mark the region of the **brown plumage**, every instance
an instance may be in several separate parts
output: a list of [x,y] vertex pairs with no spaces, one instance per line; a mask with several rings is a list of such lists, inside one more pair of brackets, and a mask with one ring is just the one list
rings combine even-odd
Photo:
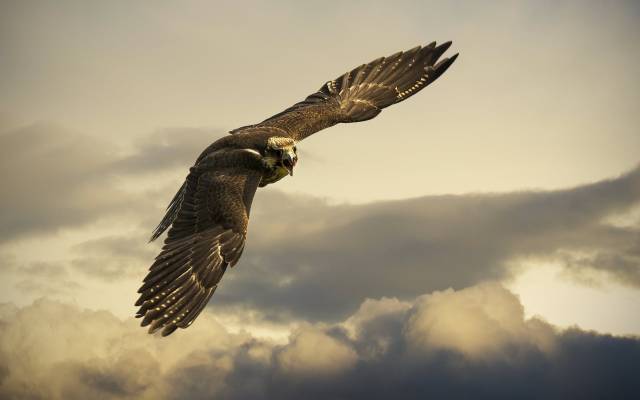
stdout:
[[149,333],[162,329],[163,336],[190,325],[206,305],[216,289],[226,269],[236,264],[243,252],[252,200],[257,188],[275,182],[292,173],[297,160],[296,143],[314,133],[335,124],[364,121],[376,117],[384,108],[407,99],[437,79],[455,60],[458,54],[439,60],[452,43],[447,42],[438,46],[434,42],[424,47],[418,47],[364,64],[327,83],[304,100],[257,124],[241,127],[207,147],[195,162],[183,184],[170,203],[164,217],[152,234],[153,241],[170,227],[161,252],[151,266],[139,292],[137,317],[142,317],[142,326],[150,325]]

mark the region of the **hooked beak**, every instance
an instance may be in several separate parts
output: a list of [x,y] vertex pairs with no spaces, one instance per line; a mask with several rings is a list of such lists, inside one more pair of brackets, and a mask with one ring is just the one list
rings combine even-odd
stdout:
[[293,169],[295,166],[297,162],[297,155],[294,153],[290,152],[286,152],[283,156],[282,161],[284,167],[289,171],[289,175],[293,176]]

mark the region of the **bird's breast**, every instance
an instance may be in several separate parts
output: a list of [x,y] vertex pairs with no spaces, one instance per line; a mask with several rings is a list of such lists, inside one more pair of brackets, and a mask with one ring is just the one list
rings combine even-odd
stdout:
[[264,171],[259,187],[263,187],[269,184],[274,183],[278,181],[288,175],[289,175],[289,171],[283,166],[275,166]]

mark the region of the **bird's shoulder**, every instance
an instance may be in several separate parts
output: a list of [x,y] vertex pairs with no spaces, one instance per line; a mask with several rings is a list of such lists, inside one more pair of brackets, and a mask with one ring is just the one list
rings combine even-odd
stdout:
[[206,158],[218,158],[225,154],[233,154],[233,150],[254,150],[259,153],[262,153],[271,137],[278,136],[288,136],[285,131],[279,128],[267,127],[260,127],[247,126],[230,131],[234,134],[224,136],[218,139],[204,149],[196,161],[196,165]]

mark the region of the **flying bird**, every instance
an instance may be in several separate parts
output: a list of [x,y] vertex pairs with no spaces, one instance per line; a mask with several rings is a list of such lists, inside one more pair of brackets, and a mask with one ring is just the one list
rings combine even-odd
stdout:
[[440,59],[452,42],[448,42],[438,45],[434,42],[369,62],[327,82],[316,92],[281,112],[259,123],[238,128],[208,146],[197,159],[181,187],[168,205],[165,216],[153,232],[151,241],[157,239],[165,230],[169,229],[161,251],[151,266],[138,292],[140,296],[135,305],[139,307],[136,317],[142,318],[141,326],[149,326],[149,334],[160,330],[164,337],[177,329],[189,327],[210,300],[226,270],[237,263],[244,249],[251,205],[256,189],[276,182],[293,173],[298,160],[297,149],[298,142],[319,131],[337,124],[365,121],[374,118],[385,108],[409,98],[433,82],[445,72],[455,60],[458,54]]

